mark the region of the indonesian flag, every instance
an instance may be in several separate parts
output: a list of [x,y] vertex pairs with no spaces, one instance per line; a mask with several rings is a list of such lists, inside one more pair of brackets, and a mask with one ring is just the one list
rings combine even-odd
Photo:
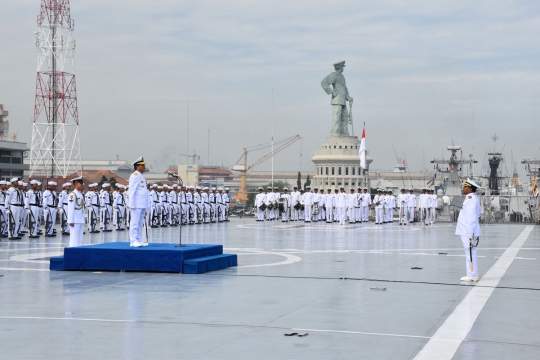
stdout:
[[362,136],[359,151],[360,161],[360,165],[364,170],[366,167],[366,152],[365,133],[365,128],[363,128]]

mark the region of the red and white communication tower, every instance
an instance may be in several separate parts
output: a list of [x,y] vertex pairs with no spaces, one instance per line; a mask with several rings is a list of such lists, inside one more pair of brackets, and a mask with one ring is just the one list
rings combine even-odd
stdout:
[[79,125],[74,64],[75,41],[72,36],[74,29],[74,22],[70,15],[70,0],[41,0],[41,9],[37,19],[36,44],[38,52],[37,75],[32,139],[30,159],[30,178],[42,177],[49,178],[65,178],[69,175],[75,173],[81,174],[81,164],[79,134]]

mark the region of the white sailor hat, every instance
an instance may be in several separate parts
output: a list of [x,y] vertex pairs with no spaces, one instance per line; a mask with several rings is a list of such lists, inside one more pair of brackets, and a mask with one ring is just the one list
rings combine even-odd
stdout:
[[273,187],[274,190],[279,190],[279,188],[277,187]]
[[9,183],[7,181],[1,180],[0,183],[0,185],[8,185]]
[[151,188],[156,188],[159,186],[157,184],[153,184],[152,186],[151,184]]
[[142,156],[140,157],[132,163],[132,166],[143,165],[145,165],[145,162],[143,157]]
[[30,183],[32,185],[36,184],[36,186],[39,182],[36,180],[31,180]]
[[64,183],[62,186],[62,188],[64,188],[68,186],[71,186],[71,183]]
[[163,188],[163,186],[158,186],[158,188],[157,186],[158,190],[162,190]]
[[383,191],[379,188],[378,187],[377,192],[381,192]]
[[355,191],[354,187],[352,187],[351,186],[350,191]]
[[359,185],[357,189],[359,190],[362,190],[362,187],[360,186]]
[[39,186],[41,186],[42,182],[36,180]]
[[178,184],[173,184],[172,187],[173,189],[178,187]]
[[466,178],[468,179],[464,182],[463,187],[470,187],[475,188],[479,188],[481,187],[469,178]]
[[196,190],[201,190],[201,186],[196,186]]
[[415,190],[412,188],[410,188],[409,191],[411,191],[411,192]]
[[23,186],[23,187],[28,185],[23,181],[21,181],[23,180],[19,181],[19,186]]
[[231,190],[227,187],[223,189],[226,191],[228,191]]
[[[262,187],[258,187],[258,190],[262,191],[264,189]],[[214,190],[215,190],[215,188],[211,188]]]
[[163,189],[167,189],[170,187],[166,184],[164,184],[163,187]]
[[[212,189],[210,190],[215,191],[216,189],[216,187],[212,187]],[[262,189],[262,188],[261,187],[261,189]]]
[[307,190],[307,188],[311,189],[310,185],[307,185],[306,188]]
[[366,187],[364,187],[363,190],[368,190],[368,188]]
[[331,191],[333,189],[329,187],[326,189]]
[[120,184],[119,183],[116,187],[118,188],[116,189],[123,189],[126,187],[124,185]]
[[316,186],[312,189],[317,190],[318,190],[318,186],[317,188]]
[[57,186],[57,183],[54,181],[50,181],[49,180],[48,185],[53,186]]
[[202,187],[204,188],[201,190],[205,191],[210,189],[207,187]]
[[10,182],[11,183],[18,181],[20,180],[16,177],[15,177],[11,179]]
[[220,187],[216,190],[221,191],[222,191],[224,190]]
[[102,188],[109,187],[110,187],[110,184],[106,182],[107,183],[104,183],[102,184]]
[[[80,176],[71,180],[72,183],[78,182],[82,184],[84,183],[83,176]],[[70,183],[69,185],[71,185]]]

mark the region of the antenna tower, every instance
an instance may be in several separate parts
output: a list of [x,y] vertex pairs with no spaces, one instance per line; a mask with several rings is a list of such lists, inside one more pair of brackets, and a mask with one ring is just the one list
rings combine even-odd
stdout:
[[38,55],[36,89],[30,162],[30,177],[43,176],[49,178],[64,178],[73,173],[81,174],[81,163],[79,133],[79,127],[74,60],[75,40],[73,39],[74,21],[70,16],[70,0],[41,0],[40,12],[37,18],[36,44]]

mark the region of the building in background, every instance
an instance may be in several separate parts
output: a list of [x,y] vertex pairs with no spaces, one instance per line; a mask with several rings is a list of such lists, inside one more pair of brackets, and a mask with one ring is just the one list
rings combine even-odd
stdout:
[[0,179],[9,181],[12,177],[22,178],[24,177],[24,173],[29,170],[29,165],[25,164],[23,160],[28,154],[30,150],[26,143],[0,140]]
[[9,116],[9,112],[3,108],[3,104],[0,104],[0,141],[5,141],[9,140],[9,122],[7,119],[8,114]]

